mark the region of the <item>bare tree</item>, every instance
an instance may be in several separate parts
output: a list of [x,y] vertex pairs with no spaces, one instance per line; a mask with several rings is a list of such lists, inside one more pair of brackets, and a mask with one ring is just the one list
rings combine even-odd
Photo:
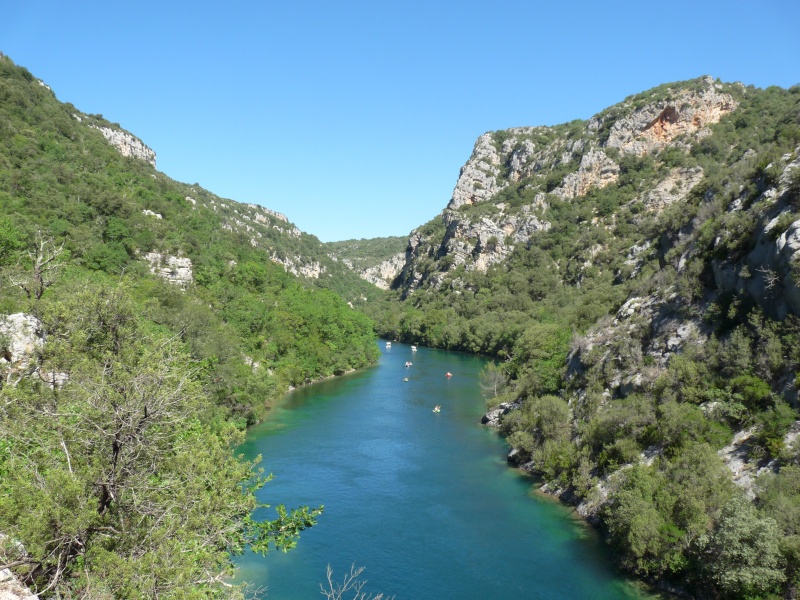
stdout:
[[771,269],[767,267],[763,267],[755,270],[763,274],[766,289],[771,291],[772,290],[782,283],[780,276],[776,272]]
[[[368,581],[359,578],[366,567],[356,567],[352,563],[350,572],[345,575],[341,583],[334,583],[333,578],[333,570],[329,564],[327,567],[327,588],[320,584],[321,594],[325,596],[328,600],[343,600],[347,599],[356,600],[384,600],[383,594],[373,595],[361,591]],[[385,599],[386,600],[393,600],[394,596]]]
[[36,231],[34,249],[27,251],[27,256],[31,264],[30,269],[26,269],[22,265],[18,265],[19,271],[9,277],[12,284],[21,288],[26,294],[29,299],[39,300],[46,289],[54,283],[63,264],[60,258],[63,252],[64,242],[58,247],[51,236],[45,236],[40,229]]

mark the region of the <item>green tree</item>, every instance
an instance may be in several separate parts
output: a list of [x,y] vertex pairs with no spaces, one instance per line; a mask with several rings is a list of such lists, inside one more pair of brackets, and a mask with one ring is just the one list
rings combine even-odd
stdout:
[[90,589],[104,591],[116,598],[217,597],[223,576],[231,569],[230,556],[249,547],[264,553],[270,547],[291,548],[299,531],[313,524],[318,510],[301,509],[290,512],[279,506],[277,519],[258,523],[249,515],[259,506],[254,493],[266,481],[254,464],[238,460],[231,451],[242,439],[242,433],[229,423],[215,419],[215,409],[203,392],[197,366],[177,339],[141,321],[125,288],[86,287],[62,298],[49,300],[42,308],[43,327],[49,339],[40,359],[40,373],[61,373],[62,384],[49,386],[32,378],[0,390],[0,437],[5,443],[0,466],[0,530],[24,546],[25,554],[4,557],[24,580],[45,597],[81,596]]
[[775,592],[786,577],[781,568],[781,559],[779,549],[779,533],[775,519],[760,516],[750,501],[741,496],[735,496],[723,507],[713,531],[699,540],[704,575],[724,598],[740,599],[765,597],[769,593]]
[[505,388],[508,382],[508,377],[502,367],[493,362],[488,362],[480,374],[480,385],[485,398],[490,402],[501,394]]
[[11,263],[17,252],[24,248],[23,237],[20,231],[15,227],[13,222],[6,216],[0,217],[0,267]]

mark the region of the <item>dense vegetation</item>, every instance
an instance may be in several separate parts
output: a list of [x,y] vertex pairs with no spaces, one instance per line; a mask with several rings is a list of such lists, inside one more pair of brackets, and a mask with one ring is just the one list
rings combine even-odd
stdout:
[[[31,356],[12,356],[10,329],[0,336],[0,560],[44,597],[187,598],[226,597],[234,591],[222,584],[232,555],[247,549],[290,548],[300,530],[313,523],[316,511],[279,509],[274,520],[256,522],[249,517],[257,505],[254,492],[266,481],[255,466],[232,455],[246,425],[258,421],[287,388],[371,364],[378,356],[372,323],[333,292],[346,290],[353,299],[380,293],[328,258],[318,241],[265,211],[218,198],[198,186],[174,182],[140,159],[122,157],[93,125],[117,128],[97,115],[88,115],[60,102],[26,70],[0,57],[0,316],[22,313],[31,324]],[[190,258],[193,278],[177,286],[152,273],[172,256]],[[300,265],[324,261],[325,272],[318,280],[300,280],[273,260]]]
[[[737,598],[793,597],[800,586],[800,447],[788,432],[797,427],[800,319],[776,308],[795,287],[796,270],[784,277],[752,256],[765,237],[785,243],[800,213],[800,167],[795,166],[800,138],[800,90],[720,85],[739,105],[701,137],[683,136],[651,153],[631,154],[606,145],[616,125],[637,109],[674,98],[676,89],[703,91],[706,80],[661,86],[607,109],[592,122],[492,134],[498,152],[516,139],[559,150],[523,179],[511,180],[511,162],[502,166],[503,189],[491,200],[461,207],[448,216],[469,221],[531,214],[549,224],[484,271],[458,262],[445,241],[451,230],[441,217],[417,229],[421,251],[388,298],[359,279],[329,252],[366,267],[404,249],[405,240],[352,241],[323,245],[276,215],[216,197],[199,186],[175,183],[142,160],[122,157],[94,127],[120,127],[64,104],[28,72],[0,58],[0,315],[22,313],[36,324],[34,351],[27,363],[10,356],[10,337],[0,337],[0,561],[47,597],[219,597],[231,593],[220,580],[243,548],[291,547],[299,530],[313,523],[316,511],[279,512],[274,521],[253,521],[254,491],[266,481],[256,467],[231,455],[247,424],[257,421],[286,388],[367,365],[377,357],[371,320],[347,306],[341,295],[375,319],[382,335],[400,340],[496,356],[483,379],[489,405],[516,403],[500,424],[519,462],[539,475],[545,485],[598,519],[625,568],[644,578],[674,582],[700,597]],[[615,182],[567,198],[556,193],[590,148],[599,148],[620,167]],[[703,174],[687,194],[655,210],[646,195],[675,175]],[[178,287],[151,273],[171,256],[191,259],[193,280]],[[737,455],[755,481],[734,483],[728,465],[735,434]],[[473,247],[472,257],[511,243],[493,236]],[[725,288],[718,283],[725,272],[744,284]],[[296,279],[278,263],[319,277]]]
[[338,257],[349,261],[354,269],[361,270],[374,266],[404,251],[407,244],[407,238],[403,236],[392,236],[392,237],[338,241],[324,243],[325,247],[329,252]]
[[[438,218],[414,232],[424,241],[411,277],[400,278],[395,296],[370,308],[382,335],[411,342],[488,354],[500,360],[484,374],[489,406],[516,401],[519,408],[506,414],[501,425],[520,463],[540,475],[547,488],[584,507],[598,519],[626,569],[651,580],[671,580],[699,597],[744,598],[791,597],[800,586],[800,444],[786,444],[788,430],[797,422],[798,317],[776,314],[780,294],[792,285],[772,270],[747,261],[768,223],[775,221],[771,241],[786,233],[800,206],[800,168],[788,169],[800,142],[800,89],[726,87],[739,106],[697,140],[684,136],[652,153],[639,156],[603,148],[620,166],[616,182],[566,200],[552,193],[568,173],[576,170],[578,159],[550,164],[533,176],[510,183],[490,201],[460,207],[449,217],[476,221],[529,208],[552,227],[534,233],[529,242],[483,272],[466,263],[456,266],[445,244],[445,220]],[[702,89],[704,82],[657,87],[600,114],[596,130],[580,122],[532,131],[537,144],[582,137],[601,148],[615,122],[650,102],[668,100],[675,89]],[[646,193],[677,172],[684,176],[700,168],[703,176],[690,192],[665,208],[654,211],[644,203]],[[739,431],[747,441],[738,448],[751,471],[768,466],[752,486],[736,485],[719,452]],[[744,285],[732,292],[716,286],[715,269],[728,268],[761,284],[758,298]],[[696,335],[669,353],[668,323],[690,324]],[[497,148],[513,134],[496,132]]]

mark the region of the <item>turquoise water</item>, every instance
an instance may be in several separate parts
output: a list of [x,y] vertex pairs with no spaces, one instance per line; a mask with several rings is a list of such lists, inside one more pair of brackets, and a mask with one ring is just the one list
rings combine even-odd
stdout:
[[[377,366],[297,390],[275,409],[269,421],[251,430],[241,450],[248,457],[263,455],[265,469],[276,477],[261,490],[264,502],[326,507],[316,526],[302,534],[298,547],[287,554],[274,552],[263,558],[249,553],[237,560],[237,580],[267,587],[267,597],[274,600],[318,599],[328,563],[339,580],[353,563],[366,567],[362,577],[369,581],[363,591],[395,595],[398,600],[457,599],[610,599],[646,597],[615,572],[595,533],[570,517],[569,509],[532,493],[532,479],[506,467],[504,441],[478,423],[485,408],[477,378],[485,360],[469,355],[420,348],[413,354],[409,346],[397,343],[387,350],[381,341],[382,357]],[[438,415],[431,410],[437,403],[443,407]]]

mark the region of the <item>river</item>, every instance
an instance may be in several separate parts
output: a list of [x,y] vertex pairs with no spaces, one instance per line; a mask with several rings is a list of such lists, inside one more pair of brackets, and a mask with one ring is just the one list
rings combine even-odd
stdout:
[[[615,571],[594,531],[572,518],[568,508],[533,492],[533,479],[506,466],[504,440],[478,423],[485,407],[479,389],[479,373],[486,360],[466,354],[411,347],[397,342],[387,349],[381,341],[382,357],[376,366],[296,390],[274,409],[268,421],[252,429],[240,451],[248,457],[263,455],[264,467],[276,477],[260,491],[265,502],[326,507],[316,526],[302,533],[298,547],[286,554],[272,551],[266,558],[249,553],[237,559],[237,580],[267,587],[267,598],[278,600],[321,598],[319,587],[329,563],[339,581],[352,564],[366,567],[362,577],[369,581],[363,591],[397,596],[397,600],[457,599],[628,599],[648,597]],[[440,403],[440,414],[431,410]]]

